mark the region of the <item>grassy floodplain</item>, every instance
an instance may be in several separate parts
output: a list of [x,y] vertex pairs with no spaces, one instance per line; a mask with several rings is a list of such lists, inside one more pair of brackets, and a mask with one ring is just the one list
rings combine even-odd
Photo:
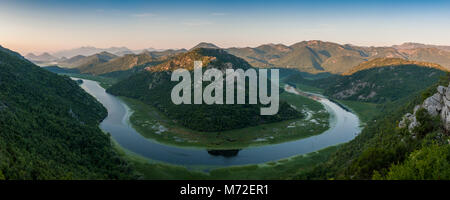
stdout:
[[130,122],[135,129],[145,137],[157,140],[159,142],[173,145],[182,146],[204,147],[211,149],[237,149],[245,147],[280,143],[303,138],[319,134],[329,129],[329,115],[321,104],[305,97],[287,93],[280,94],[281,99],[286,101],[297,109],[303,112],[305,117],[300,119],[296,119],[233,130],[218,132],[201,132],[188,129],[179,125],[162,114],[155,108],[151,106],[134,99],[123,97],[120,98],[134,111],[130,118]]
[[373,117],[374,117],[380,113],[378,108],[377,107],[378,104],[373,103],[363,102],[344,100],[336,100],[340,103],[344,105],[354,112],[356,114],[357,114],[361,121],[361,122],[366,123],[373,119]]

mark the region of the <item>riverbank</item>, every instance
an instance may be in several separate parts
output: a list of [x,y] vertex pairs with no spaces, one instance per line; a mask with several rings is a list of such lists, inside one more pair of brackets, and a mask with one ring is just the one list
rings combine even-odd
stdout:
[[217,168],[213,169],[208,172],[194,169],[189,169],[183,166],[169,164],[151,161],[138,155],[126,151],[116,143],[114,143],[114,147],[121,157],[129,163],[135,171],[135,175],[137,179],[150,180],[288,180],[293,178],[291,177],[301,177],[301,175],[309,172],[319,163],[325,162],[340,146],[331,146],[324,149],[306,154],[294,156],[280,160],[257,164]]
[[[356,114],[357,114],[360,119],[362,123],[366,123],[373,119],[373,118],[379,114],[379,109],[377,108],[378,104],[368,102],[364,102],[347,100],[342,100],[332,99],[335,103],[339,104],[347,109],[349,109]],[[304,92],[314,93],[322,95],[323,93],[323,89],[301,84],[294,84],[295,88],[300,90]],[[286,83],[282,83],[282,86],[286,85]]]

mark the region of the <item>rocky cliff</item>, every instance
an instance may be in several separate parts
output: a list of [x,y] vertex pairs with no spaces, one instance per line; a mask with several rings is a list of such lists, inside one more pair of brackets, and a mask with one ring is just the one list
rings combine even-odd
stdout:
[[412,114],[410,113],[405,114],[405,115],[399,123],[399,127],[408,127],[410,133],[419,123],[416,118],[416,113],[420,108],[424,108],[431,116],[439,116],[441,120],[443,126],[445,130],[450,131],[450,84],[448,87],[440,86],[437,87],[437,92],[431,96],[425,99],[421,105],[416,105]]

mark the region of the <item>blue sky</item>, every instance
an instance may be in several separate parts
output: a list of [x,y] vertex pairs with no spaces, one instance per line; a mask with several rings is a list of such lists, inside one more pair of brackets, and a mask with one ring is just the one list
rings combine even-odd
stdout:
[[205,1],[147,1],[133,0],[129,1],[105,0],[94,1],[82,0],[75,1],[35,0],[1,0],[0,5],[0,44],[23,53],[34,52],[54,51],[84,46],[108,47],[113,46],[126,46],[133,49],[149,48],[189,48],[202,41],[211,42],[223,47],[239,46],[256,46],[267,43],[282,43],[288,45],[305,40],[321,40],[370,46],[384,46],[409,42],[450,45],[450,3],[443,1],[319,1]]

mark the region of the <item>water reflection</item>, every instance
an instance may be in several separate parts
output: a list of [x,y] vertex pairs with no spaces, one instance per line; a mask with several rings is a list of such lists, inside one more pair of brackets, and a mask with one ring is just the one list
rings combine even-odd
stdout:
[[237,156],[240,150],[241,149],[233,149],[231,150],[207,150],[208,154],[215,156],[232,157],[233,157]]

